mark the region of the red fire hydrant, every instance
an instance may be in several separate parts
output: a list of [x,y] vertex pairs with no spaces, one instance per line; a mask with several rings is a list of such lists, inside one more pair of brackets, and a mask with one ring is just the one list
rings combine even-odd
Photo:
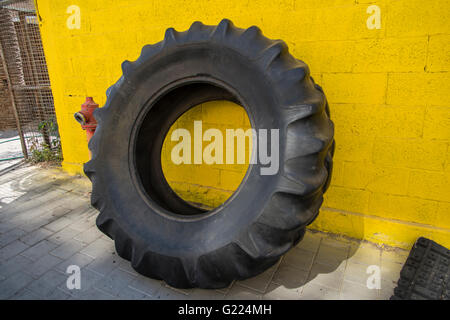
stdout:
[[83,130],[86,130],[87,139],[88,143],[94,134],[97,125],[97,121],[95,119],[93,115],[94,110],[100,106],[95,103],[92,97],[86,97],[86,101],[81,105],[81,111],[75,113],[74,116],[76,121],[80,123]]

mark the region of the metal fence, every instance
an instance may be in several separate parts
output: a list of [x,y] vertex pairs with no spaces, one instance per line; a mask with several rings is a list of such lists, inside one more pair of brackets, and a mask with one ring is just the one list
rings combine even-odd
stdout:
[[0,130],[11,129],[17,130],[22,146],[22,151],[25,158],[35,149],[41,150],[45,144],[51,148],[58,136],[53,98],[44,54],[34,5],[32,0],[0,0],[0,116]]

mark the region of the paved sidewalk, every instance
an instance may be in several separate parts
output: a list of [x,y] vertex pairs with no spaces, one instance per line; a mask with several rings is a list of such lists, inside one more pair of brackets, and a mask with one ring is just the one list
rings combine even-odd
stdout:
[[[230,287],[222,290],[203,290],[199,289],[183,290],[171,288],[162,282],[140,276],[131,268],[129,263],[116,255],[112,241],[101,233],[95,226],[97,211],[89,205],[90,181],[85,178],[69,176],[56,169],[45,169],[36,166],[25,165],[0,175],[0,299],[201,299],[387,299],[391,296],[402,265],[406,259],[407,252],[403,250],[382,250],[371,244],[347,240],[309,230],[298,246],[287,253],[279,263],[257,277],[233,283]],[[81,289],[68,290],[66,283],[69,274],[65,272],[70,264],[81,267]],[[381,289],[368,289],[366,284],[369,276],[367,269],[371,264],[381,268]]]

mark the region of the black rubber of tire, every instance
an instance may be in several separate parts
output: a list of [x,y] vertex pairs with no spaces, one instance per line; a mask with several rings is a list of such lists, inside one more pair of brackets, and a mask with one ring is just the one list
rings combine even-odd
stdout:
[[[316,218],[331,177],[334,142],[334,131],[326,99],[321,88],[315,84],[305,63],[292,57],[284,41],[267,39],[257,27],[238,29],[228,20],[223,20],[216,26],[207,26],[195,21],[186,32],[178,32],[171,28],[167,30],[163,41],[143,48],[140,57],[134,62],[125,61],[122,65],[123,75],[115,85],[108,89],[106,105],[94,113],[99,125],[89,145],[93,157],[83,168],[93,185],[91,202],[100,212],[96,222],[99,229],[113,239],[118,254],[131,262],[133,268],[141,274],[164,281],[173,287],[186,288],[192,287],[211,288],[227,287],[232,281],[255,276],[271,266],[303,237],[306,226]],[[170,125],[186,110],[203,101],[226,99],[242,105],[246,110],[253,129],[279,129],[280,141],[280,168],[276,175],[260,175],[261,164],[250,165],[243,181],[231,198],[214,210],[205,212],[183,201],[168,186],[161,169],[160,153],[163,139]]]

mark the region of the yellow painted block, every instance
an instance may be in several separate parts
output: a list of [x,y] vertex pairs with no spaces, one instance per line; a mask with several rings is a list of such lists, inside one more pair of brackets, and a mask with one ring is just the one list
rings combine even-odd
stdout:
[[335,124],[335,129],[340,134],[352,136],[410,138],[417,138],[422,136],[425,108],[412,106],[405,107],[397,106],[374,105],[358,104],[332,104],[333,111],[332,118]]
[[420,237],[426,237],[446,246],[450,246],[450,230],[441,228],[430,228],[426,225],[410,223],[404,223],[399,221],[388,219],[383,219],[373,216],[356,214],[323,208],[320,213],[317,219],[311,224],[309,228],[322,231],[340,234],[359,239],[364,239],[378,244],[410,249],[416,240]]
[[[328,40],[344,40],[382,37],[385,33],[385,19],[381,15],[381,28],[369,30],[367,27],[366,22],[370,15],[366,11],[369,5],[365,4],[349,4],[347,5],[342,5],[326,7],[316,7],[305,9],[296,6],[295,11],[288,13],[278,21],[282,31],[287,34],[295,34],[295,29],[299,33],[295,36],[299,40],[319,41]],[[378,5],[384,10],[383,4]]]
[[323,84],[322,79],[322,74],[313,72],[310,75],[310,76],[314,81],[314,82],[320,86],[324,85]]
[[378,166],[374,166],[369,163],[363,162],[344,162],[344,176],[342,185],[345,187],[371,191],[374,192],[384,192],[394,194],[407,194],[407,190],[409,177],[409,169],[394,168]]
[[331,185],[336,186],[343,186],[344,176],[344,163],[345,162],[334,159],[333,160],[333,168],[331,180]]
[[171,186],[176,193],[186,201],[188,201],[207,206],[213,208],[218,206],[224,202],[230,197],[232,193],[223,190],[196,185],[176,182],[172,182]]
[[86,79],[82,77],[74,77],[69,81],[64,82],[64,87],[63,89],[66,94],[73,95],[81,95],[79,96],[85,95],[88,91],[87,87],[86,86]]
[[[437,211],[436,221],[437,221],[436,225],[439,226],[450,229],[450,202],[439,202],[439,207]],[[449,200],[448,198],[447,201]]]
[[189,169],[192,170],[192,173],[195,179],[193,181],[189,181],[190,183],[200,185],[206,186],[217,187],[220,183],[220,171],[216,169],[212,168],[208,168],[206,171],[205,168],[201,166],[190,166]]
[[370,192],[363,190],[353,189],[341,187],[334,186],[330,186],[324,198],[324,202],[323,206],[329,208],[335,208],[341,210],[354,212],[363,213],[367,212],[367,209],[369,197]]
[[321,231],[334,233],[347,236],[358,239],[365,239],[366,237],[364,225],[365,219],[363,215],[358,215],[352,214],[337,210],[329,209],[322,207],[318,216],[316,219],[308,228]]
[[423,72],[426,63],[428,39],[424,36],[417,38],[407,38],[403,39],[393,38],[373,39],[357,41],[351,44],[347,44],[354,53],[351,57],[353,64],[352,72]]
[[342,134],[336,129],[335,134],[336,148],[333,160],[344,161],[372,161],[373,137],[362,137],[354,135],[348,135]]
[[[386,12],[387,8],[384,0],[374,1],[370,3],[359,3],[359,0],[355,5],[354,14],[352,20],[341,20],[341,23],[350,23],[352,27],[352,31],[348,34],[346,38],[351,39],[364,39],[381,38],[385,37],[386,33]],[[380,9],[380,27],[373,29],[368,29],[367,22],[374,14],[373,10],[370,14],[367,11],[369,7],[375,5]]]
[[450,34],[450,21],[448,17],[448,12],[450,12],[450,1],[434,0],[429,0],[425,2],[420,0],[401,0],[397,1],[389,1],[386,14],[387,18],[386,28],[388,37],[404,37],[444,33]]
[[218,101],[216,102],[212,101],[204,104],[200,118],[204,123],[219,125],[229,125],[235,126],[241,124],[242,128],[245,124],[245,128],[250,128],[250,124],[244,108],[232,102],[226,101]]
[[450,107],[428,107],[426,111],[423,136],[427,139],[437,139],[450,140]]
[[221,170],[220,175],[220,181],[219,185],[221,189],[227,190],[234,191],[238,188],[242,181],[245,175],[246,171],[244,171],[244,175],[240,172],[224,170]]
[[424,199],[439,200],[437,201],[450,202],[450,172],[443,172],[421,171],[412,171],[409,186],[409,195],[420,198]]
[[446,157],[445,171],[450,171],[450,145],[447,150]]
[[294,0],[294,6],[296,10],[302,10],[308,8],[312,8],[335,7],[354,6],[355,2],[356,1],[350,0]]
[[440,171],[444,170],[445,160],[441,153],[447,148],[447,143],[442,141],[419,139],[405,139],[379,138],[374,141],[373,154],[373,162],[378,165],[383,166],[389,166],[407,168],[412,168],[433,170]]
[[66,172],[73,175],[77,174],[84,175],[83,166],[82,164],[78,163],[72,163],[64,161],[61,164],[62,169]]
[[331,74],[323,73],[323,87],[327,95],[328,101],[331,103],[355,103],[378,104],[384,104],[385,98],[387,79],[387,75],[385,74],[363,73],[365,74],[341,73]]
[[[355,52],[352,41],[300,41],[302,42],[297,42],[290,48],[293,55],[307,64],[312,72],[337,72],[341,73],[346,72],[351,72],[353,65]],[[339,54],[330,55],[329,52],[338,52]]]
[[389,74],[388,80],[387,97],[387,104],[392,105],[411,105],[415,106],[426,105],[443,106],[447,105],[450,98],[450,73],[424,73],[397,73]]
[[439,204],[437,201],[427,200],[405,196],[401,196],[383,193],[373,193],[370,198],[369,203],[369,213],[381,217],[390,218],[407,222],[419,223],[434,226],[443,226],[438,218],[438,208]]
[[450,71],[450,34],[444,34],[442,35],[434,35],[430,36],[428,54],[427,71],[433,72],[437,72]]

